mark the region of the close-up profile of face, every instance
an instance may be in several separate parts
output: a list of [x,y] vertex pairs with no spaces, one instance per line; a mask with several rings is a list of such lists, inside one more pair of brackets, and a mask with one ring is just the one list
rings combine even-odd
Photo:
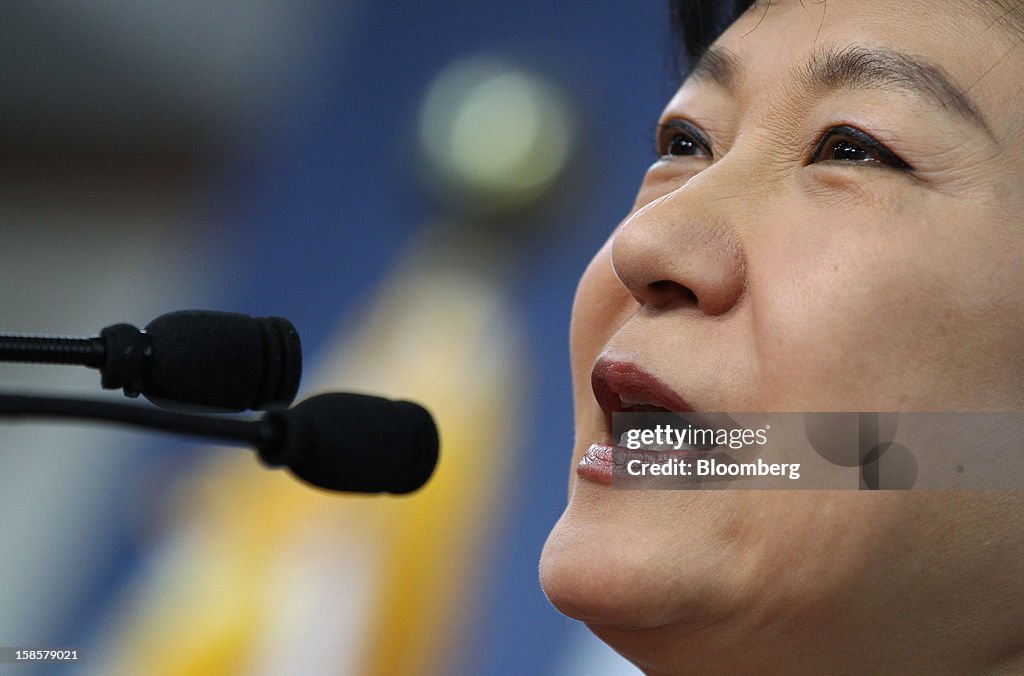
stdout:
[[547,541],[541,561],[541,581],[550,601],[648,673],[1019,673],[1024,667],[1024,494],[1013,491],[633,491],[614,488],[593,469],[612,440],[611,413],[642,409],[692,410],[697,412],[1024,411],[1024,27],[1024,5],[1007,1],[776,0],[752,4],[703,53],[657,120],[656,157],[643,179],[633,207],[584,272],[574,301],[571,334],[575,427],[568,506]]

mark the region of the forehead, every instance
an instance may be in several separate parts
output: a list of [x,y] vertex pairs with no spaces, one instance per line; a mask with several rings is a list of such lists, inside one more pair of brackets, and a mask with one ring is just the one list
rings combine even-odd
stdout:
[[737,85],[741,89],[775,91],[806,75],[807,68],[822,51],[841,51],[852,46],[879,48],[905,54],[939,70],[956,89],[968,93],[998,132],[1020,131],[1024,101],[1024,37],[1018,28],[1022,2],[1011,1],[973,0],[966,2],[947,0],[826,0],[776,0],[755,3],[713,45],[734,57]]

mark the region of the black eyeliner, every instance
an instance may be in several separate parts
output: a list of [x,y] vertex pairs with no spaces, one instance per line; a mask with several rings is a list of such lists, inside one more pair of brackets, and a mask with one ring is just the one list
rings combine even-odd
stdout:
[[877,155],[884,161],[888,163],[894,168],[907,171],[913,171],[913,167],[907,163],[870,135],[857,128],[846,125],[840,125],[827,130],[817,144],[811,156],[812,163],[818,157],[827,143],[837,136],[844,136],[856,142]]

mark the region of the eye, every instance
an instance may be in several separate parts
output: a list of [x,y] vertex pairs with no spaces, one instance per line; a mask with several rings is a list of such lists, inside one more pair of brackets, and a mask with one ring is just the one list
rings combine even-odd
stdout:
[[821,138],[812,154],[809,164],[821,162],[839,162],[885,166],[904,171],[911,171],[912,167],[871,136],[856,128],[844,125],[828,129]]
[[676,119],[660,125],[657,134],[656,153],[660,158],[677,157],[694,157],[711,158],[712,154],[709,143],[703,133],[693,124],[684,120]]

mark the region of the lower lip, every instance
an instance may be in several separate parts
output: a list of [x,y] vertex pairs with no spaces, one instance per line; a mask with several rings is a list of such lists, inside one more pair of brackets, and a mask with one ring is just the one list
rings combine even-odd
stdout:
[[[577,475],[581,478],[605,486],[612,486],[616,471],[616,466],[619,466],[619,475],[623,476],[626,465],[631,459],[638,459],[650,462],[665,461],[665,451],[654,451],[632,450],[623,447],[606,444],[592,444],[584,454],[576,468]],[[705,451],[671,451],[673,457],[700,458],[706,458],[710,455]],[[720,480],[719,477],[711,480]],[[721,457],[727,457],[723,453]]]
[[614,455],[615,447],[607,444],[593,444],[587,450],[577,466],[576,470],[579,477],[601,485],[612,486],[614,470]]

